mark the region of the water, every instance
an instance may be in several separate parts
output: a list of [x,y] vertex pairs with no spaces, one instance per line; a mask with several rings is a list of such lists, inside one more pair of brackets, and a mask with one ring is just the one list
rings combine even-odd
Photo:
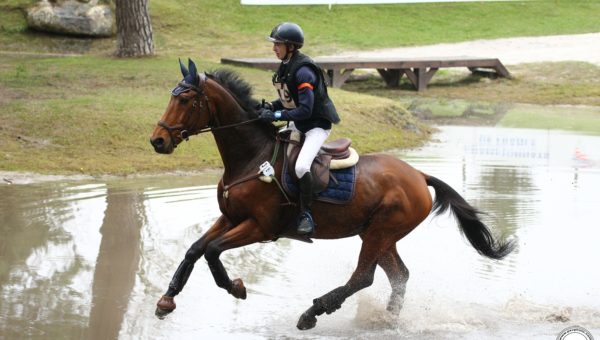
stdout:
[[240,302],[215,285],[204,259],[199,260],[184,291],[177,297],[178,309],[162,321],[153,316],[156,300],[164,291],[186,250],[219,215],[216,199],[216,176],[165,177],[88,182],[72,181],[0,186],[0,339],[115,339],[228,339],[290,338],[295,339],[383,339],[479,339],[554,338],[565,327],[578,324],[600,337],[600,275],[596,266],[600,261],[598,210],[598,190],[600,186],[600,138],[553,131],[468,127],[443,127],[433,143],[421,149],[397,154],[412,165],[449,183],[471,203],[486,212],[484,219],[498,234],[518,239],[519,248],[502,262],[483,259],[465,242],[453,220],[447,215],[429,219],[398,243],[399,252],[411,272],[404,308],[397,319],[384,312],[390,288],[383,271],[377,269],[374,285],[349,298],[337,313],[320,316],[316,329],[300,332],[295,327],[298,318],[314,298],[346,282],[355,267],[361,240],[355,238],[309,244],[288,240],[255,245],[223,253],[222,258],[231,278],[242,277],[248,289],[248,299]]

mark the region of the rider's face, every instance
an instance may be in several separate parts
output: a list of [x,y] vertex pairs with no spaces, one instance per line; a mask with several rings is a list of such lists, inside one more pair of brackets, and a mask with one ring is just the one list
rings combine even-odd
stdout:
[[287,57],[287,52],[286,45],[282,43],[275,42],[273,45],[273,51],[274,51],[277,58],[281,60],[285,60]]

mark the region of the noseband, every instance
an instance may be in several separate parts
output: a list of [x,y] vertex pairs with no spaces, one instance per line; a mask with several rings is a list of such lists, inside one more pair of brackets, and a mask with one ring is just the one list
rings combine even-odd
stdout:
[[[187,83],[183,81],[179,83],[177,87],[172,91],[172,95],[177,96],[182,93],[195,90],[196,94],[193,100],[192,109],[194,112],[197,107],[200,111],[203,107],[205,101],[208,112],[210,118],[207,126],[195,131],[188,131],[183,124],[177,124],[172,126],[168,125],[165,121],[161,120],[156,124],[165,129],[169,134],[172,141],[175,141],[174,132],[180,131],[179,134],[182,140],[188,141],[190,136],[207,132],[229,128],[247,124],[260,119],[261,118],[256,118],[241,122],[222,126],[217,122],[217,126],[210,126],[210,120],[217,120],[217,118],[211,110],[209,97],[206,94],[204,90],[204,85],[206,81],[206,77],[203,73],[199,74],[200,79],[199,86]],[[198,100],[200,97],[204,97],[204,101],[200,101],[198,106]],[[233,98],[238,99],[232,95]]]

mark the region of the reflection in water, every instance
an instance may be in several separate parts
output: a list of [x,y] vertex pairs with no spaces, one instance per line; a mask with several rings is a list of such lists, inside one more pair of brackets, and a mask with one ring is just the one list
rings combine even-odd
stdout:
[[[536,189],[530,178],[531,173],[526,168],[510,166],[499,166],[495,167],[483,166],[480,171],[479,179],[473,180],[467,182],[473,193],[474,198],[471,202],[486,214],[482,217],[496,228],[494,229],[503,237],[512,237],[517,233],[519,225],[528,221],[533,216],[532,211],[528,211],[532,205],[531,199],[535,200]],[[519,252],[518,247],[515,251]]]
[[0,328],[7,338],[59,338],[67,334],[81,337],[86,327],[90,301],[88,286],[98,239],[92,235],[87,235],[87,228],[93,227],[101,214],[102,198],[98,198],[104,191],[102,184],[89,187],[71,186],[64,184],[56,185],[33,185],[25,191],[23,187],[13,186],[0,187],[2,191],[0,205],[4,222],[2,226],[2,253],[0,258],[2,265],[0,312],[4,321]]
[[496,125],[514,105],[507,103],[499,103],[477,102],[458,100],[443,100],[418,97],[409,99],[409,101],[406,105],[407,109],[414,115],[424,120],[433,119],[438,123],[444,121],[454,125],[461,121],[479,125]]
[[102,238],[95,267],[92,292],[92,308],[89,319],[88,339],[117,339],[124,316],[127,310],[130,295],[134,285],[140,257],[140,231],[144,223],[143,195],[136,191],[120,191],[109,186],[106,197],[107,205],[104,215],[104,219],[100,231]]
[[220,214],[215,197],[217,177],[170,177],[110,181],[106,183],[55,183],[0,186],[0,338],[14,339],[83,338],[119,339],[276,338],[348,338],[379,339],[383,337],[409,339],[474,338],[551,338],[568,325],[579,324],[600,335],[600,296],[596,286],[600,278],[594,269],[600,258],[596,189],[600,187],[600,138],[534,130],[444,127],[429,146],[399,155],[417,168],[444,180],[485,213],[484,219],[497,233],[518,238],[519,250],[500,263],[479,257],[461,236],[455,222],[447,216],[428,219],[398,244],[398,250],[411,272],[404,309],[398,318],[392,318],[384,311],[390,291],[386,276],[378,268],[374,284],[350,299],[334,315],[321,317],[316,329],[303,333],[294,328],[298,317],[311,303],[312,299],[347,281],[355,268],[361,241],[355,238],[309,244],[286,240],[226,251],[221,257],[232,278],[241,277],[247,283],[248,300],[235,300],[215,285],[204,259],[198,262],[185,290],[178,297],[178,309],[162,321],[153,317],[154,306],[186,251]]

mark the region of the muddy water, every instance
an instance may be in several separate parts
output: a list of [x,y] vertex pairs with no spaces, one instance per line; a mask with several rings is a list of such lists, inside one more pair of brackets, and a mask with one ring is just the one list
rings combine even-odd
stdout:
[[536,130],[457,127],[443,127],[434,142],[424,148],[397,154],[414,166],[449,183],[471,203],[487,213],[484,218],[498,234],[518,239],[519,249],[500,263],[478,256],[461,236],[449,215],[429,219],[397,245],[400,253],[411,272],[404,309],[398,318],[390,318],[384,310],[390,290],[385,275],[378,268],[374,285],[348,299],[337,313],[320,317],[316,328],[302,333],[295,328],[296,320],[314,298],[345,282],[353,271],[361,242],[356,238],[310,244],[287,240],[251,246],[225,253],[222,258],[231,278],[242,277],[248,288],[248,300],[238,301],[216,287],[203,258],[199,261],[184,291],[177,297],[178,309],[162,321],[153,316],[155,302],[169,283],[172,274],[187,249],[219,214],[215,200],[215,176],[172,177],[94,182],[56,182],[37,184],[0,186],[0,338],[11,339],[141,339],[297,338],[304,339],[380,338],[405,339],[481,339],[554,338],[564,327],[579,324],[600,338],[600,246],[600,230],[598,220],[600,177],[600,137]]

